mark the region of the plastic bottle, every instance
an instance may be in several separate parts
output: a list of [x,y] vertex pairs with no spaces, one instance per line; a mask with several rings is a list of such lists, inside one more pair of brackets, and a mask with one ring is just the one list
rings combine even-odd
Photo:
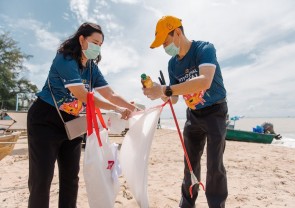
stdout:
[[149,75],[148,77],[147,75],[143,73],[141,76],[141,82],[144,88],[151,88],[153,85],[153,83]]

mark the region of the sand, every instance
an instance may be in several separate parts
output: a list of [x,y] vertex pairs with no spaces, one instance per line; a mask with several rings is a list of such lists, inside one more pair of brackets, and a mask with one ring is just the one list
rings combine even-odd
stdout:
[[[226,207],[235,208],[241,207],[245,208],[264,207],[274,208],[295,206],[295,149],[265,144],[246,143],[227,141],[224,158],[224,162],[227,170],[228,179],[229,195],[227,200]],[[170,130],[158,129],[155,135],[150,156],[148,183],[148,189],[151,208],[174,208],[178,207],[180,196],[180,187],[182,182],[183,164],[183,151],[176,131]],[[0,163],[0,207],[3,208],[27,207],[28,195],[27,181],[28,175],[28,160],[27,145],[21,143],[26,143],[26,138],[22,136],[11,155],[4,158]],[[129,190],[124,177],[120,177],[121,189],[116,200],[115,208],[138,208],[137,204]],[[80,208],[87,208],[88,204],[85,186],[83,177],[82,164],[84,153],[82,151],[80,178],[80,184],[78,201],[77,206]],[[56,167],[51,189],[50,207],[57,207],[58,199],[58,171]],[[197,203],[197,208],[208,208],[206,200],[205,194],[201,189]],[[206,178],[206,151],[202,158],[202,180],[205,184]],[[121,143],[123,138],[121,137],[112,137],[111,140]]]

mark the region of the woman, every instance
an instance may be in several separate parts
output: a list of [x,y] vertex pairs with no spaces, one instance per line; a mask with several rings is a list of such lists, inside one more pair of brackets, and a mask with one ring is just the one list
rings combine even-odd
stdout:
[[[107,110],[114,110],[122,115],[122,119],[128,119],[130,115],[136,108],[121,97],[115,94],[104,78],[97,66],[94,62],[98,63],[101,59],[100,50],[104,39],[104,35],[100,26],[92,23],[84,23],[79,28],[75,34],[61,44],[53,61],[49,73],[48,78],[41,92],[37,94],[38,98],[29,110],[28,115],[28,123],[29,165],[29,178],[28,182],[30,194],[29,201],[29,208],[45,208],[49,207],[49,203],[50,187],[54,172],[55,161],[57,160],[59,169],[59,208],[71,208],[76,206],[79,176],[78,178],[82,136],[72,140],[68,140],[64,125],[55,107],[51,93],[52,92],[62,116],[65,122],[76,118],[83,109],[87,99],[87,93],[90,89],[94,89],[110,102],[103,101],[95,96],[95,106]],[[49,80],[51,91],[48,85]]]

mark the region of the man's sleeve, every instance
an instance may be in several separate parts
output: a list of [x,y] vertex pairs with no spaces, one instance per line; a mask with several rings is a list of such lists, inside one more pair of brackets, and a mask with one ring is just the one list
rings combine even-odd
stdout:
[[200,57],[200,63],[198,67],[205,66],[212,66],[216,67],[217,61],[216,55],[216,51],[213,44],[209,43],[202,49]]

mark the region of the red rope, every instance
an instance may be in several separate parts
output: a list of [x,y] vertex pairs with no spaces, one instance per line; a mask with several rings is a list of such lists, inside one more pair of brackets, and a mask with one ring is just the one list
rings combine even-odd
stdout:
[[189,189],[189,192],[192,199],[193,197],[193,186],[197,184],[199,184],[205,192],[205,188],[202,182],[197,182],[199,183],[192,184]]
[[[186,160],[187,163],[191,174],[192,176],[193,172],[192,168],[187,152],[182,135],[178,124],[175,112],[170,98],[169,101],[168,100],[170,106],[177,129],[180,139],[184,152]],[[193,183],[193,179],[192,182],[191,180],[192,184],[189,189],[190,195],[192,199],[193,195],[192,189],[194,185],[199,184],[203,189],[205,192],[205,188],[203,184],[204,183],[202,183],[196,179],[197,181]],[[163,106],[167,104],[167,102],[163,104]],[[194,177],[196,178],[195,175]]]
[[173,108],[171,100],[169,98],[169,103],[173,116],[177,129],[180,139],[184,152],[187,163],[190,171],[193,171],[192,168],[187,152],[183,139],[179,126],[177,120],[176,115],[174,111],[174,108]]

